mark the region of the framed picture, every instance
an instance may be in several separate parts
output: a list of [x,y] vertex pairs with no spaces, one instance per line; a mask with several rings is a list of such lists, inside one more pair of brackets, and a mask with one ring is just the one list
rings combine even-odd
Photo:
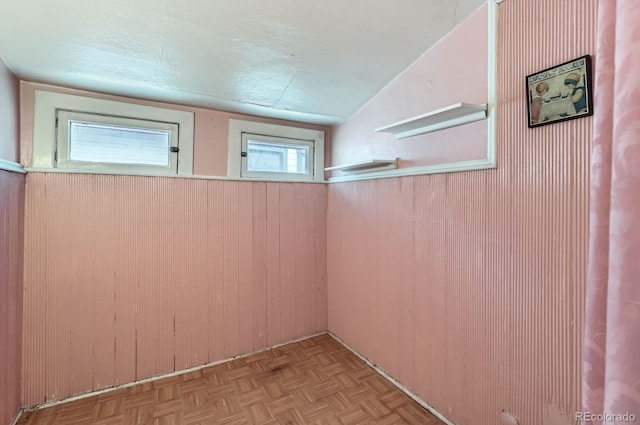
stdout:
[[527,76],[526,78],[528,121],[528,127],[531,128],[566,120],[593,115],[593,108],[591,78],[591,57],[587,55]]

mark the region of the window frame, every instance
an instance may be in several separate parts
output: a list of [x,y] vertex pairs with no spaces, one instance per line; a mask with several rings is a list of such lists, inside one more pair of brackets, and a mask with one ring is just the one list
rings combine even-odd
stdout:
[[[324,182],[324,157],[325,135],[324,131],[274,124],[229,118],[228,150],[228,174],[229,178],[277,181],[320,182]],[[243,167],[246,171],[246,161],[243,161],[243,134],[279,139],[285,142],[292,140],[306,141],[313,144],[313,155],[309,162],[314,171],[309,175],[302,175],[298,173],[288,173],[266,172],[243,174]]]
[[[241,170],[241,177],[250,178],[259,178],[282,179],[296,178],[300,180],[309,181],[313,181],[315,168],[313,159],[315,156],[315,143],[313,140],[291,139],[287,138],[253,134],[249,133],[242,133]],[[278,171],[249,171],[248,166],[249,156],[243,156],[243,152],[248,152],[248,141],[253,140],[268,145],[270,144],[276,146],[283,145],[308,147],[310,155],[307,161],[309,173],[276,172]]]
[[[177,174],[179,157],[179,152],[170,152],[171,147],[179,148],[179,126],[175,123],[170,123],[146,120],[119,117],[115,116],[62,110],[57,111],[57,119],[56,154],[54,154],[55,168],[60,169],[109,171],[107,170],[126,171],[133,171],[139,173],[151,173],[161,175]],[[167,166],[91,161],[80,161],[70,159],[70,151],[69,126],[70,122],[82,122],[90,124],[104,125],[135,129],[168,131],[170,135],[169,145],[167,151],[169,162]]]
[[[184,111],[139,104],[40,90],[36,90],[34,101],[34,124],[32,169],[49,169],[70,172],[93,172],[111,174],[126,174],[156,176],[170,176],[193,175],[194,112]],[[177,162],[177,172],[157,169],[159,167],[108,163],[92,163],[93,166],[80,166],[74,167],[70,161],[68,166],[58,167],[56,162],[57,138],[56,124],[58,111],[67,111],[132,120],[152,121],[178,125],[177,144],[180,149]]]

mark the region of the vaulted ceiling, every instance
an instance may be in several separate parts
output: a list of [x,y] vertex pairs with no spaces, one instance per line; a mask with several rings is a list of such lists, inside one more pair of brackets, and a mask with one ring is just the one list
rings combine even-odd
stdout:
[[397,75],[482,4],[486,0],[251,0],[0,0],[0,58],[21,79],[121,95],[321,124],[334,124],[346,120]]

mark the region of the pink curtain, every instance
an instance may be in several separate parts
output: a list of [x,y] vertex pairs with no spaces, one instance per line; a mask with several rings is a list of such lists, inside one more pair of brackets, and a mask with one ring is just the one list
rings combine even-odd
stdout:
[[[640,0],[599,0],[597,53],[595,57],[594,118],[594,134],[592,158],[589,265],[588,270],[583,392],[583,410],[590,413],[615,415],[628,413],[635,415],[636,423],[640,423]],[[624,423],[624,417],[610,416],[596,423]]]

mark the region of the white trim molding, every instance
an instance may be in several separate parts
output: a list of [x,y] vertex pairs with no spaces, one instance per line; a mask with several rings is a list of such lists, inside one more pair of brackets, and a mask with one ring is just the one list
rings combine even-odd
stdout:
[[[171,175],[193,175],[194,116],[193,112],[184,111],[132,103],[40,90],[36,90],[34,102],[33,168],[55,168],[56,127],[57,111],[62,110],[81,112],[135,119],[173,123],[179,126],[178,144],[180,148],[177,174]],[[116,171],[117,165],[109,169]],[[146,175],[157,175],[152,172]]]
[[[149,177],[149,173],[143,173],[131,171],[121,171],[79,170],[71,170],[52,168],[26,167],[23,170],[28,173],[53,173],[76,174],[109,175],[138,176]],[[154,175],[150,177],[157,177],[161,178],[165,177],[172,178],[195,179],[206,180],[240,181],[273,182],[279,182],[286,183],[290,181],[273,181],[273,179],[257,178],[238,178],[221,176],[197,175]],[[294,183],[319,184],[324,184],[327,182],[321,181],[291,181]]]
[[33,406],[22,408],[21,413],[34,411],[73,401],[79,400],[114,391],[146,383],[160,380],[166,378],[188,373],[216,365],[230,361],[247,357],[259,353],[275,349],[282,346],[329,333],[328,331],[322,331],[313,334],[279,343],[249,352],[189,368],[176,371],[169,373],[140,380],[124,384],[92,391],[85,393]]
[[[468,171],[492,169],[497,167],[497,61],[498,39],[498,2],[492,1],[487,3],[488,11],[488,70],[488,94],[486,107],[487,129],[487,138],[486,157],[482,159],[471,160],[404,168],[366,173],[336,176],[326,179],[330,183],[407,176]],[[403,158],[399,158],[400,163]]]
[[10,424],[11,425],[16,425],[18,422],[24,411],[24,409],[20,409],[17,413],[17,414],[13,420]]
[[487,159],[480,160],[472,160],[430,165],[418,167],[403,168],[367,173],[353,174],[331,177],[328,180],[329,183],[335,183],[360,180],[366,180],[386,178],[410,176],[454,172],[471,171],[495,168],[495,163]]
[[324,182],[324,157],[325,135],[324,131],[274,124],[252,121],[242,120],[230,118],[228,132],[228,168],[227,175],[231,178],[244,179],[247,177],[242,175],[242,137],[243,133],[247,133],[278,138],[284,138],[306,140],[313,142],[314,146],[314,173],[311,179],[301,179],[293,173],[290,178],[281,174],[273,177],[261,176],[260,180],[271,181],[307,181]]
[[390,375],[383,369],[369,360],[346,343],[332,332],[328,330],[320,332],[281,343],[275,344],[265,348],[190,368],[125,384],[93,391],[59,400],[48,402],[34,406],[22,408],[14,420],[11,425],[14,425],[23,413],[35,411],[73,401],[79,400],[114,391],[183,374],[188,373],[233,360],[250,356],[254,354],[274,349],[289,344],[326,334],[333,338],[360,359],[404,393],[447,425],[454,425],[450,420]]
[[11,161],[5,160],[1,158],[0,159],[0,170],[2,170],[19,173],[27,173],[24,169],[21,164]]
[[487,114],[488,118],[487,127],[487,159],[493,166],[490,168],[497,168],[497,102],[498,98],[497,93],[498,55],[498,7],[497,3],[489,2],[488,6],[488,91]]

